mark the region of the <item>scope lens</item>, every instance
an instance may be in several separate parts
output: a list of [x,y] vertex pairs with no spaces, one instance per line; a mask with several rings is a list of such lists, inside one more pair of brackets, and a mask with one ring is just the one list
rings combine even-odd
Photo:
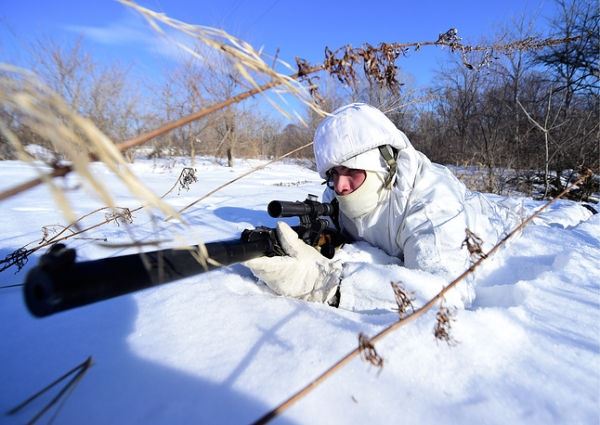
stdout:
[[268,205],[267,209],[270,216],[276,218],[281,216],[282,212],[282,206],[280,202],[276,201],[271,201]]

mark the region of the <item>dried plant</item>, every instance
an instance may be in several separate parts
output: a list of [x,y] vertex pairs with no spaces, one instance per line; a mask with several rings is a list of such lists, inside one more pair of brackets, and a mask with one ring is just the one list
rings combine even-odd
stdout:
[[[534,50],[574,41],[578,37],[572,37],[559,39],[531,37],[507,43],[497,43],[489,45],[463,45],[456,28],[451,28],[438,36],[437,41],[428,41],[405,43],[381,43],[376,47],[367,43],[360,47],[354,48],[349,44],[333,50],[326,46],[324,62],[320,65],[312,65],[307,61],[301,58],[296,58],[297,74],[299,78],[310,82],[311,94],[315,95],[316,89],[307,76],[312,73],[324,70],[343,84],[352,86],[357,82],[356,68],[361,65],[366,77],[370,83],[395,91],[403,84],[397,80],[397,69],[396,62],[401,57],[407,56],[413,48],[415,52],[426,46],[448,47],[453,52],[461,53],[463,65],[472,70],[479,69],[488,65],[495,59],[497,54],[509,54],[515,51]],[[469,56],[475,52],[479,53],[478,62],[473,64]]]
[[457,344],[457,342],[451,335],[451,330],[452,322],[456,320],[455,318],[456,314],[456,309],[450,309],[443,305],[443,300],[436,315],[436,323],[434,327],[434,335],[437,340],[445,341],[448,345],[452,346]]
[[382,370],[384,364],[384,360],[377,352],[373,344],[369,338],[363,333],[359,333],[358,337],[359,343],[358,349],[360,353],[361,358],[365,361]]
[[[55,405],[62,399],[63,404],[76,386],[81,380],[92,365],[93,365],[91,355],[82,363],[78,365],[21,403],[8,411],[6,414],[10,416],[16,414],[22,410],[35,400],[63,381],[71,376],[72,377],[61,389],[56,396],[51,399],[38,413],[27,422],[28,424],[32,424],[36,422]],[[62,405],[57,408],[57,409],[53,417],[49,423],[53,421]]]
[[472,262],[475,262],[480,259],[486,258],[486,254],[484,253],[482,248],[483,240],[473,232],[467,228],[465,229],[466,237],[461,247],[466,247],[471,257]]
[[59,229],[65,230],[65,226],[57,224],[53,225],[48,225],[42,226],[42,237],[38,244],[42,244],[47,242],[53,238],[59,231]]
[[112,208],[110,212],[105,213],[105,218],[107,222],[113,222],[118,225],[123,224],[132,224],[133,222],[132,211],[128,208],[116,207]]
[[[133,221],[133,213],[143,209],[143,205],[133,209],[118,207],[103,207],[90,212],[78,218],[75,222],[65,226],[60,225],[42,226],[42,238],[37,242],[38,246],[30,249],[26,249],[29,244],[16,250],[0,261],[0,272],[14,266],[18,267],[15,273],[20,271],[27,261],[29,256],[40,249],[61,241],[77,236],[111,222],[126,224],[131,224]],[[105,214],[104,220],[98,223],[82,228],[79,225],[84,219],[103,210],[110,210],[111,212]],[[117,247],[139,247],[150,244],[157,245],[156,241],[149,243],[144,243],[136,242],[132,244],[101,244],[104,246]],[[165,198],[180,184],[186,171],[185,167],[171,188],[161,196],[161,200]],[[67,235],[63,236],[65,232],[71,232]],[[61,228],[60,232],[57,228]]]
[[393,90],[397,89],[400,85],[396,78],[397,74],[397,67],[395,64],[399,56],[405,54],[406,50],[393,44],[381,43],[378,47],[374,47],[369,44],[365,44],[362,48],[353,48],[349,45],[335,52],[332,51],[328,48],[325,49],[325,59],[323,63],[323,68],[331,75],[336,77],[343,84],[350,85],[354,85],[356,81],[356,66],[361,63],[365,75],[369,81],[374,83],[381,87],[387,87]]
[[178,180],[179,185],[178,194],[183,189],[189,192],[191,183],[196,183],[198,180],[196,176],[196,169],[188,167],[185,167],[182,171]]
[[413,314],[415,310],[412,302],[415,301],[414,292],[408,292],[402,282],[391,282],[391,285],[394,295],[397,306],[396,310],[401,318],[405,317],[409,308]]
[[[133,9],[142,15],[153,29],[163,36],[168,37],[171,43],[175,44],[190,55],[202,61],[210,59],[202,55],[201,51],[190,46],[168,35],[164,27],[171,29],[192,38],[195,42],[207,47],[215,54],[224,54],[231,62],[233,66],[248,83],[256,89],[260,87],[256,77],[264,77],[282,87],[284,91],[294,96],[311,109],[324,116],[326,114],[312,99],[303,85],[294,78],[276,71],[262,59],[261,54],[245,41],[235,37],[220,29],[199,25],[193,25],[171,18],[166,15],[141,6],[129,0],[118,0],[123,4]],[[290,114],[269,99],[273,107],[287,118],[293,118]],[[275,62],[289,66],[279,59],[275,59]]]
[[[304,149],[312,145],[312,142],[310,142],[274,159],[256,167],[227,182],[212,190],[206,194],[184,207],[178,211],[180,214],[187,210],[193,206],[217,192],[243,178],[255,172],[265,168],[270,165],[280,160]],[[172,217],[168,217],[167,220],[171,218]]]
[[21,270],[25,266],[28,261],[31,250],[26,249],[26,247],[21,247],[6,256],[0,263],[0,272],[1,272],[13,266],[17,267],[15,274]]

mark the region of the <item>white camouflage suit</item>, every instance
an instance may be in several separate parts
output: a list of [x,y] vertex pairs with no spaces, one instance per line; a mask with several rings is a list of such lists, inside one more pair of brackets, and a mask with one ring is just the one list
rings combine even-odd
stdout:
[[[337,166],[366,170],[366,178],[360,187],[348,195],[340,196],[331,189],[326,189],[322,200],[330,201],[337,197],[340,207],[339,226],[353,240],[366,242],[385,251],[388,255],[399,258],[405,268],[427,271],[449,281],[470,267],[470,256],[464,243],[467,228],[482,239],[484,252],[488,250],[516,224],[516,217],[509,209],[491,202],[480,194],[471,192],[445,167],[431,163],[427,157],[414,149],[407,137],[380,111],[368,105],[357,103],[340,108],[320,124],[315,133],[314,146],[317,169],[321,177],[326,179],[328,170]],[[341,280],[341,305],[344,305],[344,274],[339,260],[327,260],[310,247],[304,245],[287,225],[280,223],[278,227],[279,237],[290,257],[260,258],[247,263],[255,275],[277,293],[312,301],[328,302],[334,295]],[[397,152],[397,170],[386,188],[385,182],[391,169],[378,148],[386,145],[393,147]],[[461,294],[463,304],[470,304],[474,295],[466,282]]]

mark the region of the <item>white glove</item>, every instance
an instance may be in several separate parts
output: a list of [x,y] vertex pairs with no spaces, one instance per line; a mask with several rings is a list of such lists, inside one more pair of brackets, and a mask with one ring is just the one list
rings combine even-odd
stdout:
[[338,286],[341,273],[341,266],[339,262],[328,259],[320,254],[316,249],[308,245],[298,237],[297,233],[288,225],[282,221],[277,223],[277,236],[281,246],[287,254],[286,256],[262,257],[245,262],[246,266],[250,268],[254,275],[268,285],[272,290],[278,294],[315,302],[327,302],[334,297]]

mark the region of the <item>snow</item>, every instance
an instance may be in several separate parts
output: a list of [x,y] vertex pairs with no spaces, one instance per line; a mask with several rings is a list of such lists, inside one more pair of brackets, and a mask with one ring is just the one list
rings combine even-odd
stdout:
[[[340,309],[278,296],[256,280],[244,266],[236,265],[41,319],[28,315],[19,287],[0,290],[0,377],[0,408],[7,411],[91,355],[94,364],[64,402],[41,419],[44,424],[56,413],[56,424],[96,424],[251,423],[292,395],[356,347],[359,332],[372,336],[396,320],[390,281],[401,281],[414,294],[416,307],[423,304],[446,283],[423,271],[404,269],[395,259],[362,242],[343,249],[345,283],[351,287],[355,298],[343,301]],[[562,423],[598,424],[600,415],[600,214],[593,216],[573,202],[559,201],[539,220],[483,266],[475,275],[476,299],[472,305],[457,310],[450,334],[457,343],[449,345],[434,338],[435,309],[376,343],[377,352],[385,359],[382,371],[356,358],[273,421],[280,424],[385,423],[451,424]],[[303,200],[309,193],[320,194],[323,187],[317,174],[302,165],[287,163],[270,165],[193,206],[183,215],[190,225],[161,220],[142,211],[135,212],[133,225],[106,224],[85,234],[86,239],[69,239],[67,245],[77,248],[80,260],[125,254],[133,249],[102,247],[91,238],[106,239],[108,243],[127,242],[132,234],[142,240],[170,240],[171,245],[236,238],[241,230],[259,225],[274,226],[276,221],[265,212],[269,200]],[[22,246],[40,240],[42,226],[64,223],[46,187],[39,187],[2,202],[1,258]],[[181,209],[219,185],[258,165],[260,161],[240,161],[231,169],[203,157],[194,164],[199,181],[188,191],[173,192],[166,200]],[[162,194],[172,186],[186,162],[180,160],[168,162],[138,161],[131,167],[154,192]],[[75,175],[61,181],[79,217],[101,206],[80,184]],[[34,176],[32,168],[17,161],[0,161],[0,190]],[[102,165],[94,165],[95,174],[115,192],[118,206],[135,208],[138,204]],[[24,423],[30,419],[58,392],[58,387],[14,416],[0,416],[0,423]],[[43,252],[38,251],[19,274],[14,268],[0,273],[1,285],[19,284]],[[543,204],[526,198],[510,198],[527,215]],[[86,225],[104,220],[103,211],[86,218]],[[446,302],[455,306],[450,293]]]

